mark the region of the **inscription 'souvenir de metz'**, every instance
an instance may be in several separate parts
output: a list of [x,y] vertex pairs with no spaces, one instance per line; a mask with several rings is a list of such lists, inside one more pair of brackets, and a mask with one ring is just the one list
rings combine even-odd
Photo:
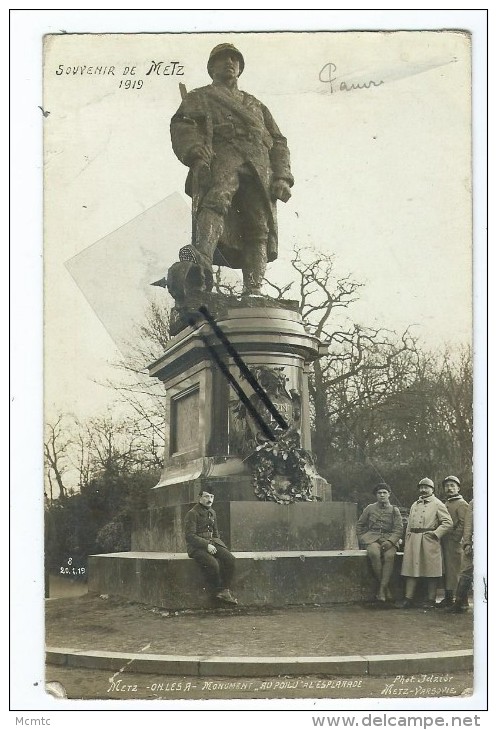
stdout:
[[116,65],[84,64],[73,65],[69,64],[57,64],[55,70],[55,75],[65,77],[100,76],[115,77],[119,77],[118,88],[125,89],[134,89],[138,90],[142,88],[144,84],[144,79],[136,77],[142,75],[151,78],[159,76],[184,76],[184,65],[175,60],[171,61],[158,61],[152,60],[141,65],[127,64]]

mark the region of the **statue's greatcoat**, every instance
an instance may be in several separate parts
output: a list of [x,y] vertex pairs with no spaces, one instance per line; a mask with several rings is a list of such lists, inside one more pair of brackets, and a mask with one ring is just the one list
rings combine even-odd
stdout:
[[[275,202],[271,200],[270,185],[276,179],[283,179],[291,186],[294,180],[290,170],[290,157],[286,139],[281,133],[268,109],[254,97],[237,89],[232,91],[222,85],[214,83],[188,93],[171,121],[171,136],[173,149],[178,159],[189,167],[194,161],[192,153],[195,147],[206,145],[214,152],[211,168],[218,192],[222,185],[222,175],[242,171],[253,180],[263,201],[262,208],[266,217],[265,224],[268,228],[267,245],[268,262],[277,258],[277,234]],[[243,263],[243,249],[247,243],[243,237],[244,231],[236,226],[236,198],[226,206],[221,194],[218,200],[212,200],[208,185],[200,199],[200,209],[203,205],[214,208],[226,218],[225,231],[219,243],[214,262],[240,269]],[[192,170],[189,171],[185,191],[192,196]]]

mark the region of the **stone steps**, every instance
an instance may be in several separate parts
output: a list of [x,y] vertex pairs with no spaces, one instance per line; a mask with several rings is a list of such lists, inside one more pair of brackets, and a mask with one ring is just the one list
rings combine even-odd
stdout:
[[[440,674],[448,672],[471,671],[473,667],[473,650],[464,650],[411,654],[370,655],[350,656],[275,657],[251,656],[244,657],[234,656],[176,656],[153,654],[100,651],[82,651],[64,647],[47,647],[46,654],[47,664],[68,667],[114,671],[118,672],[125,665],[132,665],[134,673],[152,674],[157,673],[174,677],[268,677],[313,675],[356,676],[410,675],[418,673],[435,673]],[[121,681],[126,685],[126,673]]]

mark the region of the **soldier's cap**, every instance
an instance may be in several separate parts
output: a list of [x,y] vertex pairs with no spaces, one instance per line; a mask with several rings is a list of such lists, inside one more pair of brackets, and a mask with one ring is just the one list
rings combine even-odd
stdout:
[[460,486],[460,481],[458,477],[451,475],[449,475],[443,480],[442,484],[444,485],[448,482],[452,482]]
[[241,52],[233,45],[229,43],[222,43],[213,48],[210,54],[207,65],[208,74],[212,78],[211,66],[213,61],[216,56],[224,52],[229,51],[236,54],[239,60],[240,68],[239,74],[240,76],[244,69],[244,58]]
[[391,491],[391,489],[386,483],[382,482],[379,482],[372,490],[373,494],[376,494],[378,491],[383,489],[388,491],[390,495]]
[[421,479],[418,484],[418,487],[424,486],[428,486],[434,489],[434,482],[430,479],[426,477],[422,479]]

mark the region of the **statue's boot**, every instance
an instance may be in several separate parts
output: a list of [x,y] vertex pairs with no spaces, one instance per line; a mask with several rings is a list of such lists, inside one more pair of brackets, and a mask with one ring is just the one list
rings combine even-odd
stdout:
[[195,240],[194,245],[201,255],[204,260],[212,266],[212,262],[215,250],[224,229],[224,220],[223,215],[209,208],[202,208],[199,212],[197,217],[196,224]]
[[250,296],[260,296],[262,283],[265,275],[267,263],[267,250],[266,239],[262,240],[252,240],[244,254],[244,264],[242,269],[243,277],[243,294]]
[[204,208],[199,211],[197,218],[194,247],[194,253],[196,261],[199,266],[202,273],[203,281],[203,288],[207,291],[211,291],[213,284],[213,273],[212,264],[214,253],[224,228],[224,219],[222,215],[211,209]]

